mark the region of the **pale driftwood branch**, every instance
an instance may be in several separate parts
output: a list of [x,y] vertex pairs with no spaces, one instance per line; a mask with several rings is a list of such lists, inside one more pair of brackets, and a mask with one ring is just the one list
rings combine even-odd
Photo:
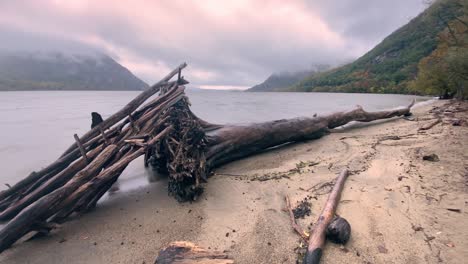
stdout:
[[431,129],[433,127],[438,124],[442,122],[442,118],[438,118],[432,122],[429,123],[419,128],[418,130],[422,131]]
[[171,243],[160,251],[156,260],[155,259],[155,264],[220,264],[232,264],[235,262],[228,257],[225,253],[217,251],[209,251],[203,248],[199,247],[194,244],[190,242],[184,241],[177,241]]
[[77,134],[74,134],[74,138],[82,156],[87,163],[89,163],[89,160],[86,154],[86,152]]
[[99,127],[100,132],[101,136],[103,139],[106,145],[109,145],[110,143],[110,142],[105,133],[105,132],[102,127]]
[[322,212],[319,217],[316,223],[310,236],[307,250],[303,264],[315,264],[319,263],[322,255],[323,248],[325,244],[326,235],[326,231],[328,226],[334,218],[336,209],[338,205],[343,187],[349,173],[346,169],[340,173],[324,207]]

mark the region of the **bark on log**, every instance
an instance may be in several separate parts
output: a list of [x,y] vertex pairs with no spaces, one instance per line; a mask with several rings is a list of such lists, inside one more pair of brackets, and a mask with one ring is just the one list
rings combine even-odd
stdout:
[[[110,127],[129,115],[139,107],[143,103],[149,98],[159,91],[162,85],[166,84],[170,79],[182,69],[188,65],[185,63],[183,63],[180,65],[161,80],[140,94],[126,105],[126,106],[114,114],[107,118],[101,123],[90,130],[81,137],[79,138],[81,142],[85,142],[95,136],[99,134],[99,128],[106,129]],[[61,157],[65,156],[67,154],[76,149],[77,146],[74,142],[64,153]]]
[[319,217],[309,238],[309,243],[307,251],[303,263],[308,264],[319,264],[322,254],[323,248],[325,244],[326,233],[328,226],[334,218],[336,209],[340,199],[342,190],[346,179],[348,175],[348,171],[345,169],[340,173],[324,207],[322,212]]
[[[88,204],[81,204],[80,201],[86,201],[90,200],[97,195],[101,194],[101,188],[107,183],[118,177],[130,162],[145,153],[145,148],[141,148],[131,151],[124,156],[109,167],[102,170],[106,165],[118,151],[117,145],[109,145],[88,165],[63,186],[44,196],[23,210],[4,227],[0,232],[0,252],[11,246],[16,241],[29,232],[38,224],[50,223],[58,220],[62,220],[72,213],[76,206],[85,206]],[[154,145],[170,132],[173,128],[170,126],[162,130],[159,134],[148,141],[147,145]],[[46,221],[55,214],[57,214],[48,222]]]
[[[61,172],[56,175],[47,181],[32,192],[27,195],[18,201],[9,206],[7,209],[0,213],[0,221],[10,219],[20,212],[23,209],[41,197],[51,192],[64,184],[87,165],[88,163],[84,158],[80,158],[79,160],[73,163]],[[99,153],[100,149],[99,148],[90,152],[88,156],[92,161]]]
[[[61,212],[57,213],[59,214],[58,218],[65,218],[72,212],[76,202],[81,199],[87,200],[97,194],[103,185],[111,180],[116,177],[120,176],[120,174],[130,162],[137,158],[145,153],[145,148],[140,148],[140,149],[133,151],[126,155],[111,166],[105,169],[98,175],[91,180],[82,185],[78,188],[71,194],[62,201],[61,206]],[[167,127],[160,133],[149,142],[148,141],[148,145],[154,144],[172,130],[172,127]]]
[[98,173],[104,163],[112,157],[117,151],[117,146],[113,145],[110,145],[97,156],[92,162],[76,175],[66,184],[60,188],[38,200],[29,206],[8,223],[0,232],[0,252],[2,252],[24,235],[30,232],[35,225],[44,222],[53,214],[63,201],[67,197],[72,193],[91,177]]
[[286,143],[302,141],[318,138],[328,133],[330,129],[344,125],[352,121],[366,122],[406,115],[410,115],[410,110],[414,103],[414,100],[409,106],[388,111],[368,112],[364,110],[359,106],[355,109],[350,111],[340,112],[324,116],[285,119],[261,123],[257,123],[246,125],[224,125],[226,126],[212,125],[220,127],[207,132],[208,145],[207,156],[207,165],[211,168],[217,167],[227,162],[253,154],[271,147],[277,146]]
[[74,138],[79,149],[80,153],[84,159],[85,159],[88,164],[89,162],[89,160],[86,154],[86,151],[77,134],[74,134]]

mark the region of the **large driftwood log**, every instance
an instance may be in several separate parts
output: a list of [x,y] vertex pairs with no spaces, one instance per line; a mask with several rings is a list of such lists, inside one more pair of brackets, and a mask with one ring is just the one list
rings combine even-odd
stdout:
[[208,139],[207,164],[211,167],[216,167],[227,162],[253,154],[268,148],[291,142],[296,142],[318,138],[328,133],[330,129],[342,126],[352,121],[367,122],[410,114],[410,108],[414,105],[414,100],[409,106],[393,110],[373,112],[368,112],[364,110],[359,106],[355,109],[350,111],[340,112],[328,115],[308,118],[307,117],[290,119],[285,119],[261,123],[256,123],[248,125],[204,125],[210,129],[207,132]]
[[[182,64],[159,82],[139,95],[122,109],[101,122],[75,141],[60,158],[43,169],[33,173],[10,188],[0,192],[0,220],[12,219],[0,232],[0,252],[7,248],[24,235],[39,228],[67,220],[71,214],[84,212],[94,207],[97,202],[118,178],[129,163],[137,157],[144,155],[145,165],[150,165],[159,171],[169,175],[168,192],[180,201],[196,200],[203,190],[202,183],[206,181],[211,170],[227,162],[254,154],[274,146],[321,137],[331,129],[355,121],[366,122],[410,114],[410,106],[389,111],[367,112],[360,107],[350,111],[315,117],[288,119],[245,125],[224,125],[212,124],[200,119],[191,112],[183,87],[187,82],[180,77],[180,72],[187,64]],[[160,95],[145,104],[142,104],[160,89]],[[170,82],[171,77],[178,74],[179,80]]]

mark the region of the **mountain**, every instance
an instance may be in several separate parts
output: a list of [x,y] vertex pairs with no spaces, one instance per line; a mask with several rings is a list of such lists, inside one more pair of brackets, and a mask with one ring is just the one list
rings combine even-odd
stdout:
[[414,79],[417,74],[419,61],[430,54],[437,46],[438,34],[446,28],[446,23],[462,13],[461,0],[438,0],[423,12],[408,23],[388,36],[379,44],[367,53],[352,63],[318,74],[313,74],[283,91],[322,92],[361,92],[384,93],[409,93],[408,82]]
[[313,70],[306,71],[290,72],[275,73],[271,75],[263,82],[248,89],[247,91],[252,92],[265,92],[280,91],[289,87],[297,83],[307,77],[312,75],[329,69],[331,67],[328,65],[319,65],[315,66]]
[[275,73],[271,75],[263,82],[248,89],[247,91],[254,92],[268,92],[284,89],[302,80],[311,74],[313,72],[307,71],[302,72],[286,73]]
[[139,90],[146,89],[148,85],[135,76],[127,69],[107,55],[95,53],[91,54],[77,54],[71,55],[60,52],[4,51],[0,53],[0,91],[37,90]]

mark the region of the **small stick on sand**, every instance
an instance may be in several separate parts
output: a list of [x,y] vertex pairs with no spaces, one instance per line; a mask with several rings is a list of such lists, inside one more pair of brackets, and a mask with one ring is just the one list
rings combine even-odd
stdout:
[[309,236],[309,234],[304,231],[297,223],[295,219],[294,215],[290,202],[289,196],[287,196],[285,197],[287,209],[288,210],[291,222],[291,224],[294,230],[306,241],[308,240]]
[[203,264],[201,263],[210,264],[233,264],[234,262],[228,255],[222,252],[216,251],[210,251],[200,247],[190,242],[186,241],[177,241],[169,244],[168,247],[164,248],[160,251],[158,256],[156,260],[155,259],[155,264]]

